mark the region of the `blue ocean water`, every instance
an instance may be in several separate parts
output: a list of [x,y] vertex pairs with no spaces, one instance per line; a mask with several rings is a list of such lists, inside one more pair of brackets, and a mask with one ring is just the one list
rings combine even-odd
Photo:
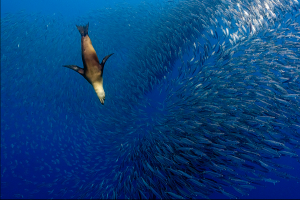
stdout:
[[[300,32],[299,1],[274,1],[204,1],[198,0],[136,1],[52,1],[48,3],[37,1],[5,1],[1,2],[1,198],[60,198],[142,198],[241,198],[300,199],[299,185],[300,125]],[[100,60],[110,53],[115,53],[105,64],[104,74],[105,104],[101,105],[91,85],[75,72],[61,66],[66,65],[83,66],[81,56],[80,35],[75,25],[84,25],[89,23],[89,36]]]

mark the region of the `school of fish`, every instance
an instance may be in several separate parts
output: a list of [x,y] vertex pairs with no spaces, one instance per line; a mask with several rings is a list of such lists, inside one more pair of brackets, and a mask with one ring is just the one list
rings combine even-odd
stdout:
[[[277,184],[282,177],[299,183],[300,178],[285,172],[291,167],[277,163],[280,157],[291,157],[299,162],[300,130],[300,6],[298,0],[178,0],[145,2],[135,6],[125,3],[119,4],[112,8],[102,8],[80,17],[67,19],[59,14],[47,15],[40,13],[28,13],[24,11],[1,18],[1,190],[6,192],[1,194],[1,198],[41,198],[160,199],[210,198],[210,194],[219,193],[226,198],[239,198],[265,183]],[[80,39],[75,24],[80,25],[90,23],[89,34],[99,58],[113,52],[115,57],[106,63],[103,76],[106,99],[104,107],[100,104],[91,87],[76,73],[62,67],[66,63],[81,65]],[[275,174],[279,179],[269,177]]]

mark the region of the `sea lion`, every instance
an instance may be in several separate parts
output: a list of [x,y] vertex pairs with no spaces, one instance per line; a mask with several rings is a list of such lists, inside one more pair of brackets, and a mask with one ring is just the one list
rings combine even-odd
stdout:
[[83,76],[93,87],[102,105],[104,104],[105,98],[105,94],[103,86],[103,71],[105,63],[110,56],[114,54],[113,53],[104,57],[101,63],[100,64],[95,50],[92,45],[91,40],[88,34],[88,31],[89,23],[85,26],[76,26],[79,31],[81,35],[81,41],[82,59],[84,67],[85,68],[81,68],[75,65],[65,65],[63,66],[71,69],[77,72]]

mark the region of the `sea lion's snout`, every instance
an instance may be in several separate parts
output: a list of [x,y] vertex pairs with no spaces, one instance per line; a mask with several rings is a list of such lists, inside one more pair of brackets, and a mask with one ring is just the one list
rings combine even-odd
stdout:
[[104,91],[102,92],[98,92],[97,95],[102,105],[104,105],[105,98],[105,94]]
[[104,103],[105,99],[99,99],[102,105],[104,105]]
[[103,89],[102,85],[97,85],[99,86],[94,86],[95,91],[102,105],[104,105],[105,97],[105,93]]

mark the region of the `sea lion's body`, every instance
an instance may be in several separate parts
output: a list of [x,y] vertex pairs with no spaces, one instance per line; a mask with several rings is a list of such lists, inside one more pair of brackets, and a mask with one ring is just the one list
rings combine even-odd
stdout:
[[106,61],[112,54],[109,55],[105,57],[101,63],[100,63],[95,50],[93,46],[92,45],[90,37],[88,35],[88,25],[84,26],[77,26],[78,29],[81,35],[81,41],[82,59],[84,67],[83,69],[77,66],[73,65],[66,65],[63,67],[67,67],[76,71],[80,74],[93,86],[96,93],[101,103],[104,104],[105,97],[105,93],[103,87],[103,73],[104,65]]

